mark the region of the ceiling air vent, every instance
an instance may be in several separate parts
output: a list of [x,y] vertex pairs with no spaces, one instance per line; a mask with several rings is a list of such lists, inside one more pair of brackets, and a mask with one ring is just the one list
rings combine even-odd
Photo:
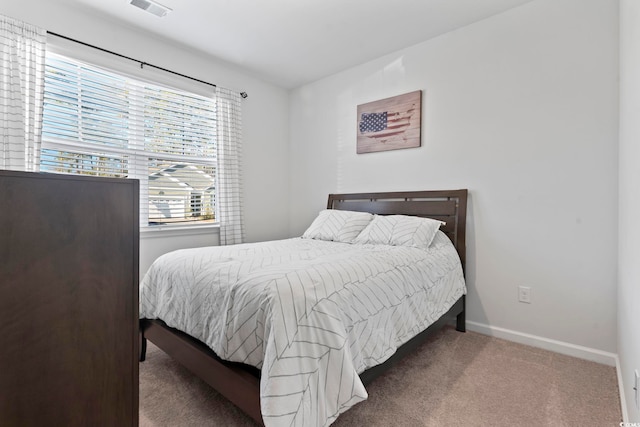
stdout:
[[131,0],[130,4],[131,4],[137,7],[155,15],[159,17],[163,17],[169,13],[171,9],[156,2],[151,0]]

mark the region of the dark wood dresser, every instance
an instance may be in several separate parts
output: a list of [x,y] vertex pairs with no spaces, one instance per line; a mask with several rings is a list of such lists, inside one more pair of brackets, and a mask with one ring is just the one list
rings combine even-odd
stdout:
[[136,180],[0,171],[0,426],[138,426],[138,364],[139,184]]

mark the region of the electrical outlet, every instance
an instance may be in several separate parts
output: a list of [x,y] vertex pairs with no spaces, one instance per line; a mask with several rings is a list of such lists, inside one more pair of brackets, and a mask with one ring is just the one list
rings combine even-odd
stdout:
[[638,370],[636,369],[634,372],[634,387],[633,387],[635,394],[634,396],[635,400],[635,404],[637,409],[640,409],[640,389],[639,391],[640,385],[640,375]]
[[518,301],[523,303],[527,303],[530,304],[531,302],[531,288],[529,287],[523,286],[519,286],[518,289]]

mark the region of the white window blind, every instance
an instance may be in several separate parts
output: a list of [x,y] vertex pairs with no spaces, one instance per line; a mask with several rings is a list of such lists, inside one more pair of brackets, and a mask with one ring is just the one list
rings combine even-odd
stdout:
[[40,171],[140,179],[141,193],[141,225],[174,224],[212,222],[216,220],[216,174],[217,170],[216,147],[216,103],[214,99],[136,79],[52,53],[47,53],[45,71],[44,109]]

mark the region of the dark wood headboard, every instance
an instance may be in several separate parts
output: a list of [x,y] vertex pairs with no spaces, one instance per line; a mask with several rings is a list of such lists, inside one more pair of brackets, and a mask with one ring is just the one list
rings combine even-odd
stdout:
[[467,188],[458,190],[420,191],[339,194],[329,194],[327,209],[333,209],[368,212],[381,215],[389,215],[393,214],[408,215],[437,219],[447,223],[440,228],[452,241],[460,257],[464,270],[466,258],[466,245],[465,241],[466,225]]

